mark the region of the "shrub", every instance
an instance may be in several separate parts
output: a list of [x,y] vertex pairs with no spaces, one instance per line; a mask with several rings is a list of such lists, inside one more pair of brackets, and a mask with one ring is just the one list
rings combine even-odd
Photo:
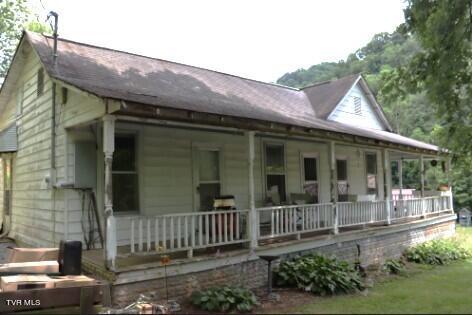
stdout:
[[409,261],[422,264],[437,265],[444,265],[456,260],[467,259],[471,254],[456,241],[451,239],[444,239],[442,240],[436,240],[427,242],[408,249],[405,252],[405,258]]
[[224,312],[236,309],[241,312],[249,312],[257,302],[256,296],[249,290],[244,288],[224,286],[222,287],[215,287],[202,291],[194,292],[191,299],[193,304],[206,311],[219,311]]
[[329,295],[339,293],[346,293],[364,289],[359,273],[351,266],[346,262],[311,253],[310,255],[301,256],[291,261],[286,261],[280,264],[275,273],[276,284],[280,286],[286,286],[295,287],[321,295]]
[[383,269],[387,272],[391,274],[400,274],[404,272],[405,271],[405,267],[403,262],[400,260],[388,259],[383,265]]

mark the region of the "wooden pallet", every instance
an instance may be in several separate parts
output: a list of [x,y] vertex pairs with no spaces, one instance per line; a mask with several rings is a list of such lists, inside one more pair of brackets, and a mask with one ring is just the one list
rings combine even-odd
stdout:
[[80,314],[93,314],[95,310],[94,305],[99,304],[106,306],[111,306],[110,284],[104,282],[98,281],[93,285],[77,287],[51,288],[25,290],[6,292],[0,292],[0,314],[7,314],[15,312],[19,312],[64,307],[79,306]]

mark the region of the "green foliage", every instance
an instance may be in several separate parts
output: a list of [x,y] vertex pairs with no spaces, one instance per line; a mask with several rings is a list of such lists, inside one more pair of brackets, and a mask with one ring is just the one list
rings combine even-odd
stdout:
[[[456,208],[468,207],[472,209],[472,164],[471,141],[463,141],[472,137],[472,108],[470,76],[472,55],[465,53],[470,51],[470,40],[460,43],[453,43],[461,33],[466,39],[468,34],[463,28],[465,21],[462,16],[471,10],[460,10],[470,6],[471,1],[461,0],[438,1],[415,0],[409,2],[407,13],[408,23],[400,26],[392,33],[377,33],[368,44],[351,54],[344,60],[337,62],[326,62],[283,75],[276,83],[297,87],[303,87],[317,82],[340,78],[347,75],[362,72],[386,114],[394,130],[399,134],[422,141],[446,147],[459,154],[453,165],[453,186]],[[405,188],[419,188],[420,178],[418,161],[404,162],[403,169],[403,184]],[[426,189],[437,189],[438,185],[447,181],[440,167],[426,166]],[[457,31],[448,36],[444,29],[440,32],[424,30],[417,32],[414,25],[427,20],[431,23],[438,21],[448,29],[454,28],[454,21],[458,22]],[[441,61],[447,62],[448,54],[458,54],[461,60],[458,65],[463,65],[463,57],[470,63],[457,71],[457,64],[450,67],[445,62],[444,70],[441,66],[441,71],[435,71],[431,64]],[[423,35],[448,37],[443,43],[452,43],[450,47],[443,46],[441,41],[433,42],[439,45],[433,50],[423,43]],[[441,13],[429,9],[421,10],[423,6],[429,6],[430,1],[432,7],[440,8]],[[447,98],[453,92],[462,97]],[[445,12],[445,7],[452,7],[451,12]],[[451,20],[446,23],[443,16],[448,16]],[[457,52],[453,50],[458,44],[461,48]],[[444,94],[441,90],[443,83],[446,87]],[[430,86],[436,90],[433,97]],[[422,80],[427,73],[429,80]],[[394,183],[398,184],[398,179],[394,177]],[[457,84],[451,90],[451,84]],[[443,100],[438,104],[439,96]],[[453,101],[457,103],[449,105]]]
[[33,32],[44,34],[48,34],[48,35],[52,34],[52,30],[50,26],[39,22],[37,21],[31,21],[26,25],[26,29]]
[[383,265],[383,269],[387,272],[391,274],[400,274],[404,272],[405,270],[405,266],[403,262],[401,260],[389,259]]
[[0,3],[0,78],[4,77],[7,71],[11,59],[14,53],[16,44],[21,34],[22,27],[28,21],[27,4],[27,0],[2,0]]
[[37,16],[28,10],[28,0],[0,0],[0,86],[7,72],[23,29],[25,28],[31,31],[41,33],[50,33],[50,27],[37,21]]
[[219,311],[224,312],[236,309],[241,312],[249,312],[257,303],[257,298],[250,290],[243,288],[225,286],[223,287],[216,287],[194,293],[191,299],[193,304],[206,311]]
[[463,140],[472,138],[472,84],[472,65],[470,61],[472,57],[472,0],[409,0],[405,13],[406,21],[404,29],[417,37],[422,47],[421,51],[416,53],[407,65],[398,69],[391,80],[391,87],[401,95],[424,90],[436,114],[441,120],[441,125],[444,129],[444,142],[457,153],[467,158],[472,158],[472,142]]
[[466,258],[470,257],[470,253],[460,245],[457,241],[450,239],[441,239],[427,242],[408,249],[405,252],[405,258],[409,261],[422,264],[437,265],[444,265],[456,260],[466,259]]
[[311,254],[298,257],[291,261],[286,261],[281,263],[275,273],[275,277],[277,285],[294,287],[320,295],[330,295],[340,293],[347,293],[364,289],[359,273],[351,266],[346,262],[315,254]]

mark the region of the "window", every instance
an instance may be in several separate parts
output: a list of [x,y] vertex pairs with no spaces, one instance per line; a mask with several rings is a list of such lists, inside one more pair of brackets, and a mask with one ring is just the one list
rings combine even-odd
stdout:
[[285,167],[284,146],[281,144],[265,144],[265,163],[266,185],[268,198],[272,203],[277,204],[282,201],[286,201],[285,178]]
[[4,161],[0,165],[3,169],[3,204],[4,214],[8,215],[11,213],[12,199],[12,161],[11,159],[7,157],[6,159],[0,160],[0,162]]
[[340,181],[347,181],[347,160],[343,159],[338,159],[337,161],[336,159],[337,173],[337,180]]
[[138,185],[137,159],[136,156],[136,134],[115,134],[115,150],[113,159],[112,172],[113,196],[113,208],[115,212],[137,212],[139,208]]
[[317,167],[317,157],[311,156],[303,156],[303,191],[307,194],[313,198],[310,202],[318,203],[318,190]]
[[348,201],[349,187],[348,181],[347,160],[345,159],[337,159],[336,162],[337,184],[337,189],[338,201],[343,202]]
[[42,95],[44,91],[44,71],[42,68],[38,70],[37,75],[37,95],[38,97]]
[[220,196],[221,189],[220,170],[220,153],[218,150],[200,149],[198,151],[198,166],[199,178],[198,189],[200,200],[200,211],[211,211],[213,208],[213,202],[215,198]]
[[366,153],[365,158],[366,164],[367,186],[367,193],[370,194],[377,194],[377,155],[374,153]]
[[354,100],[354,113],[358,115],[361,115],[362,113],[361,98],[359,97],[355,97],[353,98]]

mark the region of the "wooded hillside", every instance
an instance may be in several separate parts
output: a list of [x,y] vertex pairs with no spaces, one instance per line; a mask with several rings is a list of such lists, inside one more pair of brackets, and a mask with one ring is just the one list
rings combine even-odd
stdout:
[[[347,56],[346,60],[335,62],[325,62],[312,66],[307,69],[299,69],[293,72],[285,74],[276,81],[279,84],[295,87],[303,87],[318,82],[335,79],[348,75],[358,73],[363,74],[386,113],[393,127],[397,133],[423,141],[442,145],[438,134],[441,127],[441,121],[435,115],[435,111],[424,94],[409,94],[403,99],[390,100],[382,94],[382,89],[386,83],[388,75],[397,67],[406,65],[409,61],[421,48],[417,40],[411,36],[402,34],[398,29],[392,33],[377,33],[368,44]],[[404,186],[411,188],[419,188],[419,171],[418,162],[405,162],[404,173]],[[433,167],[427,164],[426,183],[428,189],[436,189],[438,185],[446,181],[440,167]],[[456,180],[455,191],[459,207],[471,202],[469,193],[462,194],[468,187],[472,187],[471,180],[469,176],[465,183],[463,178]],[[394,177],[394,184],[398,179]],[[456,170],[457,173],[463,170]]]

